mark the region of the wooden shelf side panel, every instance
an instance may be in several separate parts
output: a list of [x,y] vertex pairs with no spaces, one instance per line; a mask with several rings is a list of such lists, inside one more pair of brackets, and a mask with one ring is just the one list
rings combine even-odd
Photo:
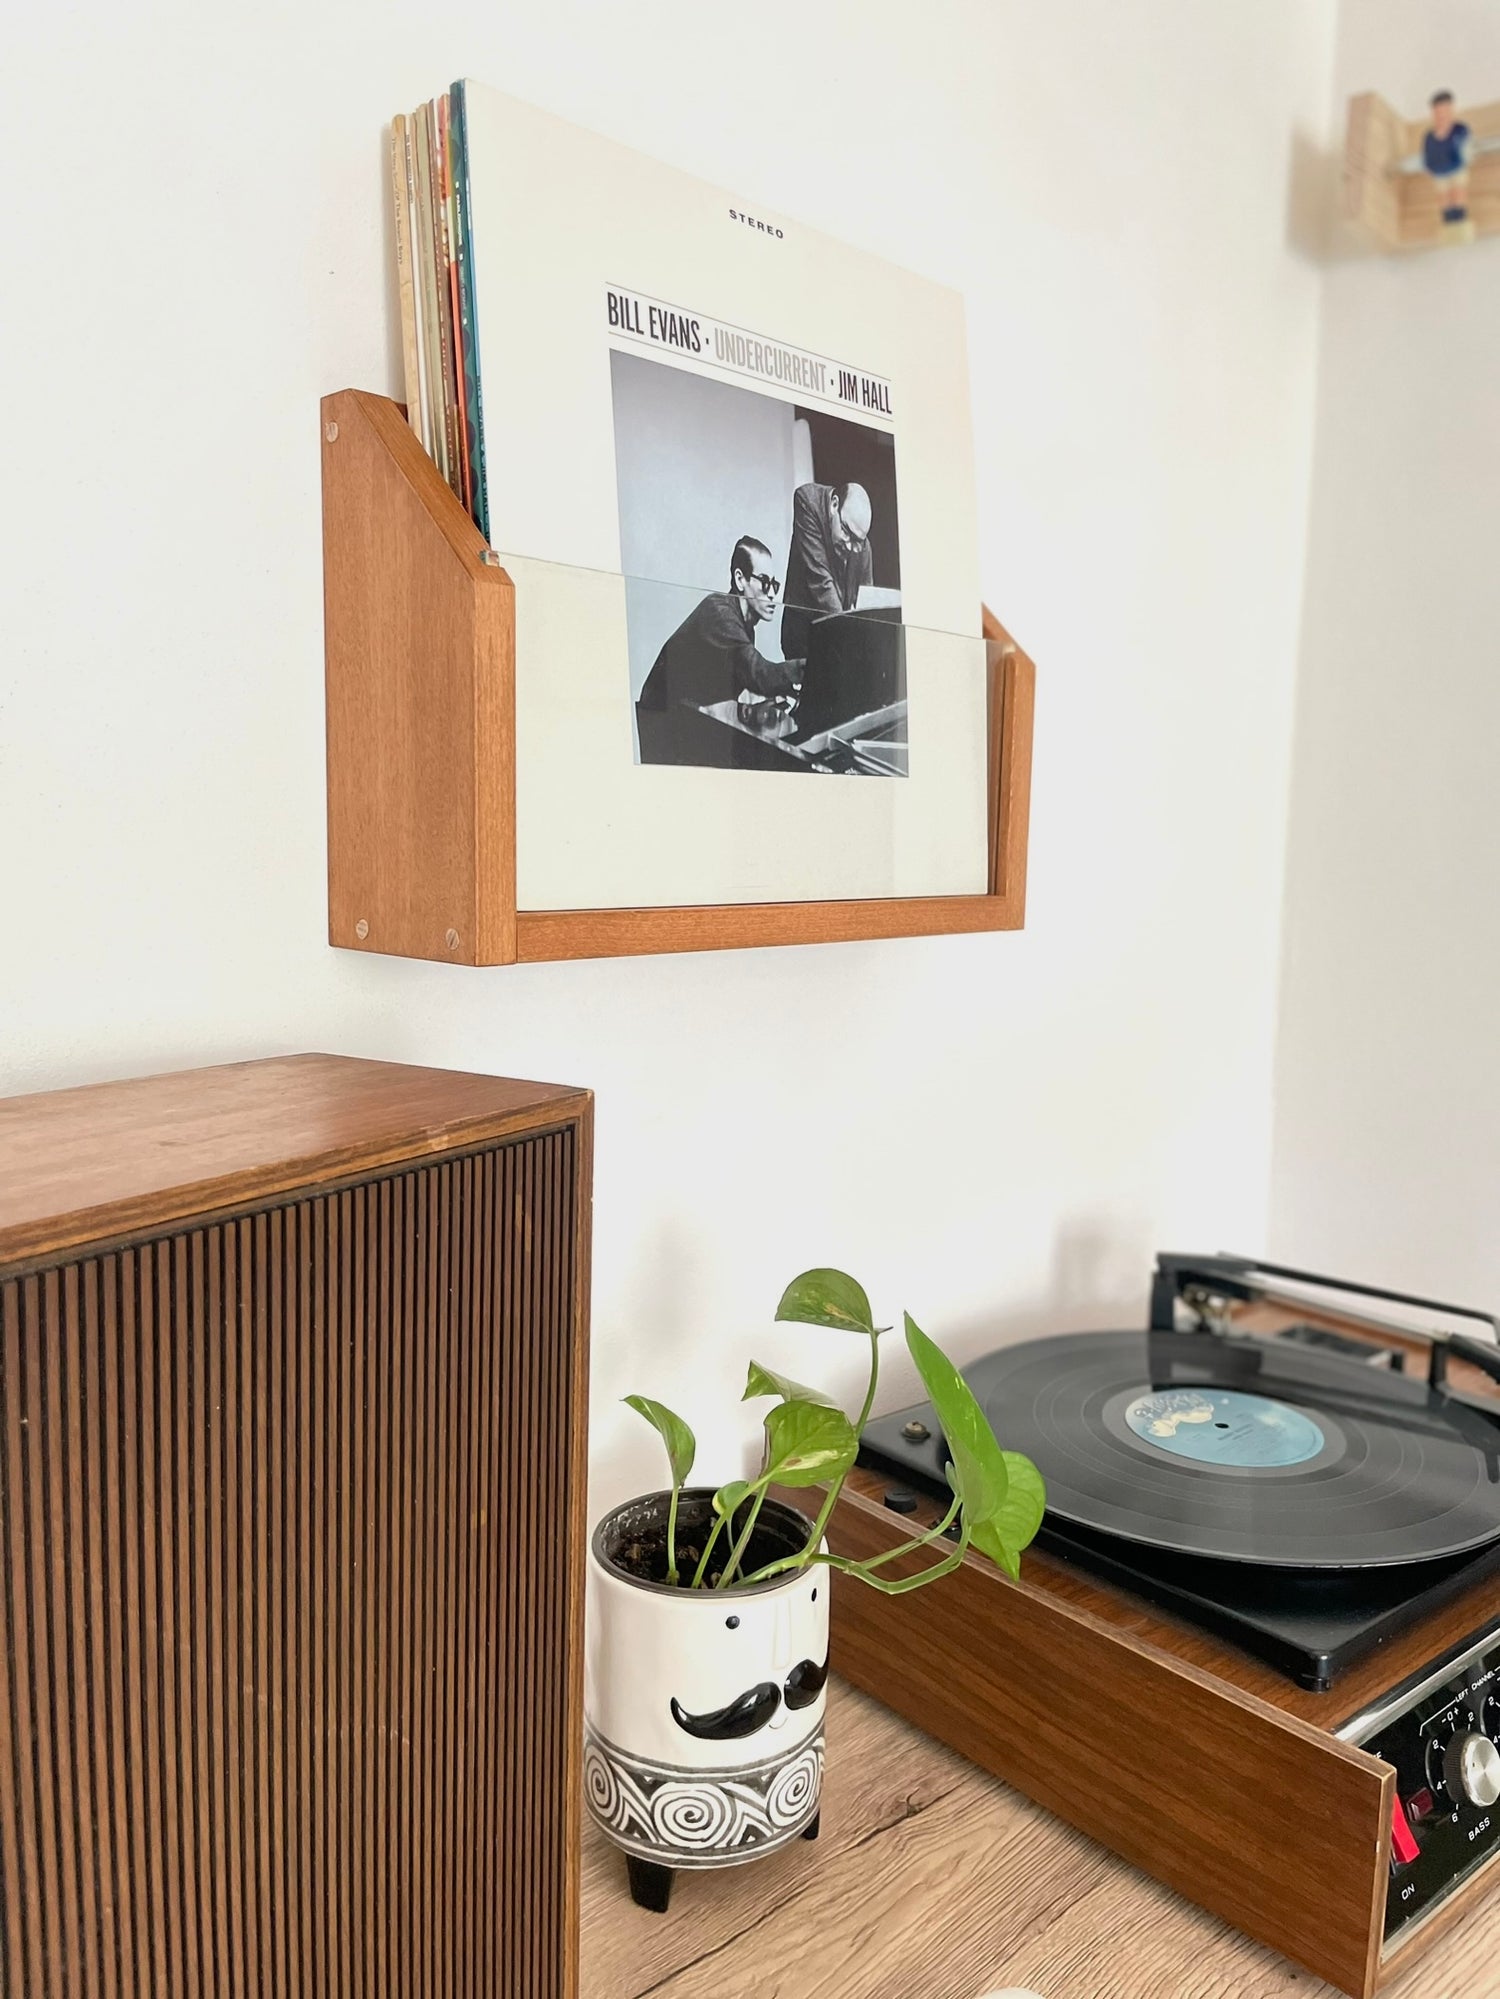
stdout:
[[987,605],[982,607],[983,632],[992,649],[989,753],[991,814],[990,827],[990,894],[1005,906],[1009,919],[1006,927],[1024,927],[1036,666]]
[[515,959],[513,587],[503,571],[484,563],[484,542],[391,401],[348,390],[324,399],[322,412],[328,795],[329,942],[348,948],[474,965]]

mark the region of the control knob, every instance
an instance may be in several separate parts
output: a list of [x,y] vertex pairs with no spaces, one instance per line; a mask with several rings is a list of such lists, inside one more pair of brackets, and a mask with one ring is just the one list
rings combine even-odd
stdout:
[[1443,1753],[1443,1781],[1453,1800],[1463,1799],[1483,1809],[1500,1802],[1500,1749],[1484,1735],[1474,1732],[1459,1732],[1447,1745]]

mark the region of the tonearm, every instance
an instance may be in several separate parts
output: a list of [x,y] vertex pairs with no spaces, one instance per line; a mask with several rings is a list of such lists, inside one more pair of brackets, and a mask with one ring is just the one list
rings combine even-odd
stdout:
[[1177,1332],[1177,1308],[1179,1301],[1194,1314],[1196,1332],[1213,1333],[1227,1330],[1230,1302],[1247,1303],[1275,1296],[1273,1279],[1480,1322],[1490,1335],[1484,1340],[1436,1326],[1386,1326],[1404,1336],[1428,1341],[1427,1386],[1435,1392],[1444,1392],[1448,1359],[1454,1354],[1500,1383],[1500,1317],[1485,1311],[1227,1253],[1204,1255],[1158,1252],[1151,1287],[1149,1325],[1153,1333]]

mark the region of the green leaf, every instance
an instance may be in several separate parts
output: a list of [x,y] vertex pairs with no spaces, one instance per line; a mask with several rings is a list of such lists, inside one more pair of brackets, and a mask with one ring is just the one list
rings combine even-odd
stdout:
[[1006,1532],[1012,1545],[1019,1550],[1032,1542],[1042,1522],[1046,1501],[1046,1489],[1042,1475],[1036,1465],[1022,1453],[1004,1450],[1002,1454],[1007,1468],[1008,1482],[1006,1498],[999,1512],[990,1518]]
[[965,1518],[970,1527],[995,1518],[1007,1496],[1008,1470],[1002,1450],[983,1411],[958,1370],[916,1324],[908,1312],[905,1316],[906,1341],[942,1428],[952,1462],[950,1469],[953,1487],[963,1503]]
[[853,1462],[858,1450],[858,1436],[843,1411],[821,1404],[791,1399],[775,1406],[766,1416],[767,1457],[762,1479],[796,1487],[823,1483],[842,1474]]
[[972,1543],[1013,1577],[1019,1579],[1021,1551],[1032,1541],[1041,1522],[1045,1505],[1045,1484],[1033,1461],[1019,1453],[1004,1451],[1003,1455],[1008,1475],[1007,1494],[996,1513],[988,1519],[971,1524]]
[[746,1387],[741,1400],[748,1400],[770,1395],[778,1396],[785,1400],[800,1400],[826,1406],[837,1406],[835,1399],[820,1390],[806,1386],[753,1360],[749,1364]]
[[733,1515],[752,1490],[745,1480],[733,1480],[720,1487],[712,1496],[711,1504],[716,1515],[726,1522],[732,1521]]
[[873,1335],[876,1331],[866,1293],[852,1277],[834,1269],[816,1269],[802,1273],[786,1287],[776,1312],[777,1321],[794,1321]]
[[977,1523],[971,1533],[970,1540],[973,1547],[988,1556],[1014,1580],[1020,1579],[1020,1550],[1009,1543],[993,1521]]
[[690,1428],[680,1417],[660,1403],[648,1397],[632,1394],[622,1399],[658,1431],[667,1449],[673,1488],[680,1488],[688,1479],[696,1454],[696,1441]]

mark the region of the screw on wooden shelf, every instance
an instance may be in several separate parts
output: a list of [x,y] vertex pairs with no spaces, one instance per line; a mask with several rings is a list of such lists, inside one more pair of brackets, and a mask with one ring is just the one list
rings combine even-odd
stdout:
[[355,926],[355,936],[362,941],[367,938],[369,931],[369,925],[366,919],[360,919]]
[[336,421],[325,421],[324,431],[326,440],[330,443],[335,442],[339,435],[339,427]]
[[445,941],[449,950],[458,950],[460,942],[460,937],[458,931],[450,927],[446,932]]

